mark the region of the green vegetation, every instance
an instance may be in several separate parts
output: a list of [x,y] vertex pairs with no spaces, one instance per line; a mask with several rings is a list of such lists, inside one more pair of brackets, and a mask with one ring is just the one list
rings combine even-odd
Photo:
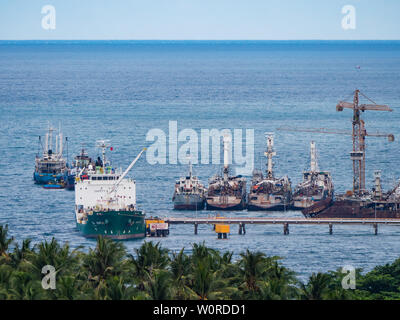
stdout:
[[[218,299],[300,299],[310,300],[331,299],[400,299],[400,258],[391,264],[376,267],[370,272],[363,274],[357,269],[356,290],[343,290],[341,283],[344,275],[340,270],[323,273],[312,274],[306,283],[300,282],[292,271],[282,265],[278,256],[269,257],[260,252],[252,252],[248,250],[240,254],[239,259],[234,262],[231,252],[221,253],[202,244],[193,244],[191,255],[186,254],[183,249],[177,253],[161,247],[159,243],[145,242],[133,254],[128,254],[124,245],[102,237],[98,237],[96,248],[86,253],[77,248],[73,250],[66,244],[62,246],[54,239],[32,246],[30,240],[24,240],[20,245],[8,236],[8,226],[0,226],[0,299],[106,299],[115,300],[138,299],[195,299],[199,300]],[[42,289],[42,268],[46,265],[54,266],[56,273],[56,289]]]

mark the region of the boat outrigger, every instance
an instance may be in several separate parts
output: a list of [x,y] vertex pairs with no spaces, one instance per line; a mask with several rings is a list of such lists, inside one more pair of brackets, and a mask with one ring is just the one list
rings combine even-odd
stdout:
[[122,170],[108,170],[106,166],[105,151],[107,145],[102,141],[103,155],[102,168],[94,173],[89,175],[88,179],[81,179],[78,175],[75,187],[75,210],[77,227],[84,236],[89,237],[96,237],[100,235],[114,239],[120,240],[145,237],[146,230],[145,219],[145,215],[142,211],[137,209],[136,202],[136,183],[133,179],[125,178],[128,173],[146,149],[143,149],[122,174]]

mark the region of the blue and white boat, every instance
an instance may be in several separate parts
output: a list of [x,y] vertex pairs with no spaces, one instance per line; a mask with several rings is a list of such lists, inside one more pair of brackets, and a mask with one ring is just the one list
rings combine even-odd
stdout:
[[[37,154],[35,161],[35,170],[33,176],[35,183],[40,184],[48,184],[51,182],[58,182],[62,181],[67,170],[66,160],[63,157],[63,151],[64,143],[62,134],[59,129],[58,134],[54,134],[54,137],[53,137],[53,133],[55,133],[55,129],[49,126],[48,131],[45,136],[44,145],[41,137],[39,135],[39,142],[42,149],[42,155]],[[54,150],[53,147],[53,138],[55,139]]]

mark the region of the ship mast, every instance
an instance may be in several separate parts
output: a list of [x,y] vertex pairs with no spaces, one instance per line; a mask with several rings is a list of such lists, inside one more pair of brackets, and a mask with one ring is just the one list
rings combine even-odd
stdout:
[[318,163],[317,158],[316,150],[316,146],[314,141],[311,141],[310,146],[310,160],[311,158],[310,165],[310,171],[314,173],[315,172],[319,171]]
[[192,166],[191,157],[192,156],[188,155],[189,169],[189,176],[191,179],[192,175]]
[[109,140],[98,140],[97,143],[97,147],[101,148],[102,150],[102,158],[103,172],[105,172],[106,156],[105,157],[106,149],[109,145]]
[[223,138],[224,148],[224,170],[223,168],[224,179],[225,183],[228,179],[229,167],[229,157],[230,143],[231,141],[229,136],[227,135],[226,134]]
[[51,150],[52,152],[52,138],[53,140],[52,134],[54,130],[52,127],[49,127],[48,140],[48,148],[49,152]]
[[267,158],[268,159],[267,164],[267,178],[273,179],[273,164],[272,157],[276,155],[276,151],[275,153],[273,149],[274,144],[273,133],[265,133],[265,135],[267,139],[267,151],[264,152],[264,154]]
[[59,142],[58,155],[59,158],[62,158],[63,150],[63,135],[61,131],[61,124],[59,124],[59,131],[58,138]]

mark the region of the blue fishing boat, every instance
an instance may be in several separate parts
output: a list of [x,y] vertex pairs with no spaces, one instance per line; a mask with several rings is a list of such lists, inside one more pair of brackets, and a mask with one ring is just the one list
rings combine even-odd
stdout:
[[39,135],[39,145],[42,150],[42,155],[37,154],[35,161],[35,168],[33,176],[35,183],[40,184],[48,184],[55,181],[58,182],[62,181],[66,171],[67,171],[66,161],[63,157],[63,149],[64,145],[63,136],[60,131],[54,135],[55,141],[55,150],[53,150],[53,134],[56,130],[49,126],[48,131],[45,136],[44,145],[41,137]]

